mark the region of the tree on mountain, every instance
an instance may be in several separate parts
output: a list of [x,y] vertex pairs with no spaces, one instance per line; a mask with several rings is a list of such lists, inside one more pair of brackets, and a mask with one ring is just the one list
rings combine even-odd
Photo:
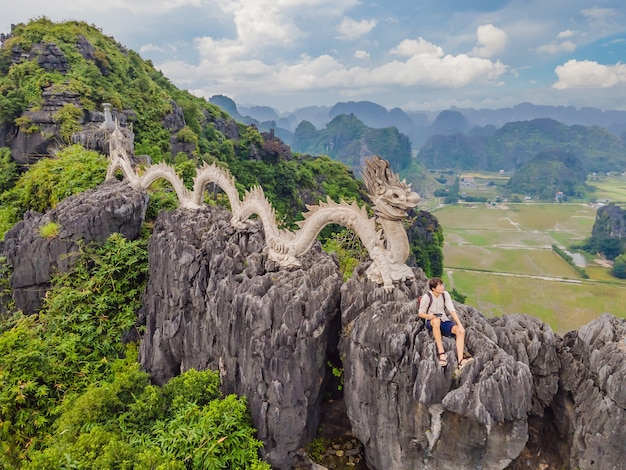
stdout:
[[[623,254],[626,247],[626,211],[614,204],[610,204],[599,208],[596,214],[596,218],[592,231],[592,236],[581,245],[580,248],[590,253],[599,253],[607,258],[611,260],[616,260],[619,256]],[[619,272],[621,268],[616,269]]]
[[318,136],[318,132],[314,125],[310,121],[303,120],[298,125],[295,131],[292,141],[292,148],[296,151],[306,153],[310,153],[314,151],[315,146]]
[[551,149],[539,153],[533,158],[521,166],[508,181],[507,188],[510,192],[536,197],[545,200],[554,200],[557,193],[562,192],[565,197],[582,198],[586,192],[585,180],[586,172],[582,162],[575,154],[559,149]]
[[626,279],[626,254],[622,254],[615,259],[613,267],[611,271],[612,275],[618,278],[622,279]]

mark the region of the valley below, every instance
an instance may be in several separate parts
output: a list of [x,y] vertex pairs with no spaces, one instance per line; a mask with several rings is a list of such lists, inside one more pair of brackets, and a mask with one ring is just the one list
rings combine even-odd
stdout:
[[[432,211],[444,228],[444,274],[448,290],[456,289],[466,297],[465,304],[473,306],[489,317],[515,313],[523,313],[537,317],[551,326],[554,331],[560,334],[579,328],[606,312],[624,318],[623,306],[626,301],[626,282],[610,275],[610,263],[595,256],[569,251],[571,245],[581,243],[591,235],[597,208],[594,203],[545,203],[526,202],[499,204],[460,204],[441,206]],[[553,245],[575,254],[589,278],[585,279],[575,267],[571,265],[553,250]]]

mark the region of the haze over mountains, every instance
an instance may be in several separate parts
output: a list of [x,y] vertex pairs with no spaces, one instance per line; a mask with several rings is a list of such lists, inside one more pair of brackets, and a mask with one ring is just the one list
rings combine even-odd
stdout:
[[441,111],[405,111],[400,108],[388,109],[371,101],[361,101],[339,102],[332,106],[310,106],[296,109],[287,113],[279,113],[270,106],[239,105],[225,96],[212,96],[209,101],[220,106],[236,119],[248,123],[254,122],[262,128],[269,126],[275,129],[277,134],[288,143],[300,122],[307,121],[314,125],[317,129],[321,129],[336,116],[343,114],[353,114],[367,126],[377,128],[393,126],[410,138],[413,150],[418,150],[430,136],[473,132],[471,134],[490,133],[510,122],[527,121],[539,118],[549,118],[567,125],[596,126],[603,127],[620,138],[626,130],[626,111],[612,110],[605,111],[597,108],[577,108],[573,107],[538,105],[530,103],[521,103],[509,108],[493,109],[453,108]]

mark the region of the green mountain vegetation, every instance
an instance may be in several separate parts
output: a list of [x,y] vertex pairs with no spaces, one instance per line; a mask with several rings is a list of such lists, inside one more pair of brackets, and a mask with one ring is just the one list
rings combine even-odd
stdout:
[[615,261],[611,272],[614,276],[622,279],[626,279],[626,210],[613,204],[598,208],[592,232],[592,236],[581,245],[575,248],[581,249],[593,254],[599,253],[606,258]]
[[399,176],[412,186],[412,189],[419,194],[423,199],[430,198],[437,189],[441,188],[441,182],[437,181],[431,173],[421,164],[417,160],[413,158],[409,166],[399,172]]
[[554,149],[541,152],[536,156],[522,164],[508,181],[506,188],[513,193],[521,194],[544,200],[554,200],[563,201],[569,198],[581,198],[586,194],[585,182],[587,174],[580,159],[571,153],[558,149]]
[[553,120],[541,118],[529,121],[513,122],[508,123],[491,134],[483,135],[476,133],[470,135],[456,134],[447,136],[439,135],[431,137],[419,151],[418,160],[429,168],[452,168],[464,170],[504,171],[514,171],[541,152],[552,149],[557,149],[577,155],[588,172],[626,171],[626,147],[621,139],[601,127],[568,126]]
[[302,121],[295,130],[292,142],[292,148],[296,151],[313,154],[324,154],[344,163],[357,173],[360,169],[363,159],[375,154],[387,160],[395,171],[400,171],[408,167],[412,161],[410,143],[408,137],[402,134],[394,127],[379,129],[370,128],[352,114],[348,115],[341,114],[337,116],[328,123],[324,129],[319,131],[309,121]]
[[[287,225],[291,224],[305,208],[305,204],[310,204],[329,195],[334,198],[360,199],[364,197],[363,186],[344,166],[329,159],[283,155],[275,142],[264,138],[255,127],[233,123],[236,136],[226,135],[216,123],[227,122],[231,118],[218,107],[177,88],[149,63],[94,27],[80,22],[53,23],[44,18],[25,25],[18,25],[0,50],[0,124],[5,130],[0,135],[12,135],[25,127],[23,112],[39,109],[43,103],[42,89],[52,93],[68,90],[79,94],[82,108],[58,117],[71,132],[79,130],[82,116],[90,111],[101,110],[104,102],[112,103],[114,108],[126,111],[135,133],[135,155],[149,155],[154,163],[162,161],[189,169],[191,159],[191,178],[194,166],[203,162],[221,161],[228,166],[243,190],[254,185],[261,185],[272,203]],[[38,50],[52,43],[61,50],[68,62],[68,71],[46,70],[37,64]],[[183,111],[185,127],[169,130],[163,123],[177,106]],[[191,143],[194,149],[182,158],[172,154],[172,141]],[[77,45],[86,41],[94,48],[93,60],[83,57]],[[33,59],[24,60],[24,55]],[[63,108],[72,109],[72,104]]]
[[[231,468],[270,468],[258,459],[257,451],[261,444],[256,440],[244,398],[220,395],[218,373],[189,371],[162,387],[150,385],[149,375],[139,370],[136,345],[124,345],[120,339],[123,334],[133,329],[148,271],[146,240],[129,241],[115,233],[103,246],[85,247],[80,260],[72,271],[55,277],[43,309],[36,315],[25,316],[17,312],[0,322],[0,466],[5,469],[90,468]],[[221,446],[205,445],[225,437],[229,442]]]
[[[183,469],[228,468],[269,469],[258,457],[259,444],[243,398],[219,395],[217,373],[189,371],[162,387],[151,385],[148,375],[138,370],[134,325],[149,271],[146,246],[157,212],[177,207],[177,198],[163,181],[152,184],[145,226],[137,241],[114,235],[102,246],[82,246],[80,260],[70,272],[56,274],[41,311],[26,317],[11,302],[10,267],[0,259],[0,468],[154,468]],[[71,142],[93,113],[101,111],[103,103],[111,103],[115,111],[126,115],[135,135],[135,154],[173,165],[189,186],[199,164],[215,162],[231,171],[241,190],[261,184],[284,226],[292,226],[306,206],[325,198],[365,201],[364,186],[345,165],[326,156],[293,154],[274,136],[234,121],[220,108],[173,86],[151,63],[83,21],[55,23],[43,18],[16,26],[0,50],[0,236],[31,210],[45,212],[66,198],[103,183],[106,170],[106,156]],[[397,168],[409,165],[408,142],[392,128],[373,134],[353,120],[340,118],[332,129],[337,142],[358,132],[371,150],[384,156],[383,148],[395,148]],[[415,216],[406,223],[418,233],[432,233],[431,238],[413,240],[414,259],[432,276],[441,274],[441,231],[435,219]],[[43,111],[44,95],[78,96],[78,103],[67,103],[53,115],[55,130],[44,133],[30,116]],[[36,136],[52,150],[27,164],[16,163],[11,150],[17,136],[25,141]],[[322,240],[327,247],[352,236],[340,227],[328,227]],[[343,267],[363,253],[356,243],[338,253]],[[227,205],[227,197],[220,193],[206,195],[207,203]],[[53,50],[59,64],[41,63],[44,52]],[[40,235],[53,237],[58,227],[50,224]],[[182,125],[173,125],[171,117],[180,112]],[[188,150],[176,152],[182,142]],[[428,224],[419,230],[415,224]]]

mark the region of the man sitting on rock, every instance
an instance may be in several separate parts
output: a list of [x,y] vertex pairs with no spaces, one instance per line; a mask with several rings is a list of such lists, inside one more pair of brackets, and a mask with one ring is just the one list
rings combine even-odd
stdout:
[[[439,364],[444,368],[447,364],[447,356],[443,348],[442,335],[456,338],[456,346],[459,369],[463,369],[474,358],[464,358],[465,330],[456,312],[451,298],[448,292],[445,291],[445,286],[443,282],[440,278],[433,278],[429,280],[429,287],[430,291],[424,294],[421,298],[418,311],[418,316],[426,320],[426,325],[429,331],[432,331],[438,351]],[[446,308],[454,321],[450,321],[445,312]]]

